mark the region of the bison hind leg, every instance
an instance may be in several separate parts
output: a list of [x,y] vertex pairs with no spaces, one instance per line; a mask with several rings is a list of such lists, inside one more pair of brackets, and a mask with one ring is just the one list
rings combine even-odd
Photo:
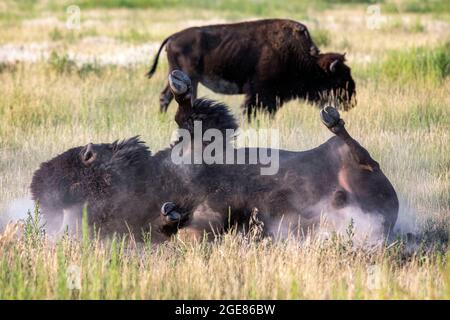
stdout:
[[326,106],[321,110],[320,115],[322,121],[328,129],[345,142],[350,149],[352,155],[362,170],[368,171],[372,172],[379,169],[379,165],[376,161],[372,159],[368,151],[360,145],[357,141],[353,139],[344,127],[345,123],[340,117],[339,112],[335,108],[330,106]]
[[343,126],[343,121],[340,117],[340,115],[336,108],[329,106],[325,106],[320,112],[320,116],[323,123],[330,129],[339,125]]
[[169,85],[167,85],[160,95],[160,112],[163,113],[167,112],[168,107],[174,96],[173,95],[170,89]]
[[171,89],[175,96],[187,94],[191,89],[192,85],[191,83],[191,79],[183,72],[179,70],[173,70],[169,75],[168,80],[169,78],[169,84]]

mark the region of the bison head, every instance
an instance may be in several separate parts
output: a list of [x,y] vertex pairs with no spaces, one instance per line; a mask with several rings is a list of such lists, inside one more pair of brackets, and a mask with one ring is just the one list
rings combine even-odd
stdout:
[[89,199],[106,196],[114,192],[118,188],[125,187],[133,181],[141,179],[145,174],[146,162],[151,155],[148,149],[137,136],[123,141],[106,144],[94,144],[90,143],[86,146],[73,148],[41,164],[40,168],[34,173],[30,188],[34,200],[39,201],[43,207],[54,208],[65,208],[85,202]]
[[333,53],[328,53],[324,54],[319,54],[318,59],[318,64],[322,71],[324,78],[322,90],[326,99],[330,100],[330,98],[335,102],[343,105],[344,110],[351,108],[356,103],[355,94],[355,83],[351,75],[351,70],[345,63],[345,54]]

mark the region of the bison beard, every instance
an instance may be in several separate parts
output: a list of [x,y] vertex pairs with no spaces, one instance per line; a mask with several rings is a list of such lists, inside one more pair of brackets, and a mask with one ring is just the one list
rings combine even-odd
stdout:
[[[147,74],[149,78],[154,74],[162,48],[166,46],[170,74],[172,70],[180,69],[192,79],[192,99],[196,99],[198,83],[202,84],[215,92],[225,94],[245,94],[244,108],[249,120],[256,110],[265,110],[274,114],[279,107],[291,99],[302,98],[314,102],[327,101],[331,100],[346,109],[354,105],[355,85],[349,67],[345,65],[344,55],[333,53],[320,54],[307,29],[303,24],[290,20],[269,19],[263,20],[223,25],[212,25],[185,29],[166,38],[159,49],[151,69]],[[173,97],[169,83],[160,94],[160,111],[165,112]]]
[[[324,213],[338,230],[350,218],[363,223],[376,223],[372,227],[382,236],[387,235],[392,229],[396,221],[398,212],[398,201],[395,191],[377,163],[362,146],[349,135],[336,109],[328,107],[320,111],[323,124],[336,136],[316,148],[302,152],[279,150],[280,171],[272,176],[260,175],[260,164],[192,165],[176,165],[171,160],[172,146],[153,155],[137,137],[110,144],[90,144],[69,150],[45,163],[35,172],[31,186],[33,198],[41,203],[42,212],[48,221],[74,211],[79,218],[83,204],[87,204],[89,223],[106,235],[115,232],[132,234],[138,240],[144,231],[151,232],[152,240],[156,242],[164,241],[174,234],[187,239],[198,239],[225,231],[232,226],[247,230],[256,226],[258,235],[277,237],[306,231],[319,223]],[[193,88],[189,77],[179,71],[173,71],[169,77],[172,93],[179,105],[175,120],[180,128],[192,130],[194,121],[202,120],[204,130],[214,128],[223,131],[237,128],[236,122],[223,104],[201,99],[192,101]]]

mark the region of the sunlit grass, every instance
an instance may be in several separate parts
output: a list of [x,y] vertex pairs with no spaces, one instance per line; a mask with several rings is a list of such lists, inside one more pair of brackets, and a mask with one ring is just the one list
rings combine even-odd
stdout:
[[[10,225],[0,238],[0,267],[1,299],[54,299],[224,299],[397,299],[413,298],[418,299],[448,298],[448,273],[445,256],[426,252],[407,254],[402,241],[390,246],[366,249],[353,247],[349,237],[343,236],[324,241],[314,237],[308,237],[301,243],[291,239],[281,243],[273,244],[269,241],[254,241],[231,232],[210,243],[191,244],[175,240],[158,246],[152,246],[151,239],[143,243],[137,243],[128,238],[114,237],[107,241],[83,236],[82,241],[64,237],[56,242],[48,239],[34,228],[32,219],[24,226]],[[18,241],[17,231],[27,230]]]

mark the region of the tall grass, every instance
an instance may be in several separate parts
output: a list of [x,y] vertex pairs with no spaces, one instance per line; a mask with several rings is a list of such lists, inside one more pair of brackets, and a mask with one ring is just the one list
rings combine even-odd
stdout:
[[281,11],[285,13],[287,8],[295,12],[305,12],[307,8],[313,7],[317,9],[322,9],[329,6],[327,1],[316,1],[312,2],[303,0],[289,0],[281,2],[270,0],[247,1],[229,0],[218,0],[214,1],[202,0],[191,0],[187,1],[177,0],[139,0],[135,1],[131,0],[98,0],[96,1],[83,0],[76,2],[83,8],[97,7],[108,8],[154,8],[177,7],[197,8],[224,11],[236,11],[247,14],[258,15],[265,15]]
[[301,243],[292,239],[277,243],[247,239],[231,231],[212,243],[190,244],[175,240],[156,247],[147,242],[139,244],[128,238],[113,236],[109,241],[86,237],[81,242],[66,236],[55,242],[38,231],[32,243],[17,235],[28,225],[23,226],[10,224],[0,238],[0,299],[189,299],[312,299],[351,299],[448,298],[449,274],[445,256],[424,251],[410,253],[401,240],[388,247],[365,249],[354,247],[350,232],[345,236],[335,236],[326,241],[311,236]]
[[386,3],[384,6],[385,9],[390,12],[401,13],[405,12],[422,13],[438,13],[443,14],[450,12],[450,2],[443,0],[403,0],[399,1],[385,1]]
[[381,64],[381,71],[382,75],[394,80],[404,81],[413,80],[411,81],[423,79],[434,81],[441,81],[450,75],[450,42],[436,48],[416,48],[404,51],[396,51],[388,53],[387,59]]
[[428,82],[432,85],[438,85],[447,79],[450,75],[450,41],[435,47],[415,47],[404,50],[390,50],[377,62],[369,65],[364,68],[356,70],[356,73],[367,79],[372,79],[376,78],[380,81],[387,81],[407,84],[412,85],[416,84],[421,85]]

